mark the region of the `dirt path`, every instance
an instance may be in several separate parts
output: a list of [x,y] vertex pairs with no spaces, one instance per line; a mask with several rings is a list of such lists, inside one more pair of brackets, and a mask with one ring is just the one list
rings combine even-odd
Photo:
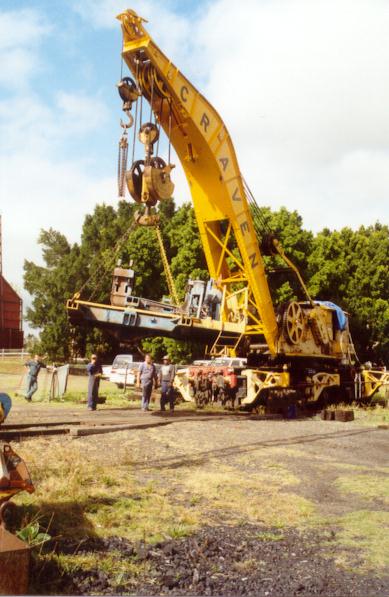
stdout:
[[68,436],[25,440],[17,448],[29,463],[38,490],[32,497],[20,494],[20,501],[31,515],[39,515],[43,521],[53,519],[51,529],[57,538],[57,555],[42,555],[37,565],[45,572],[36,576],[42,580],[34,590],[49,594],[60,577],[62,592],[79,594],[102,593],[168,594],[327,595],[389,595],[389,468],[388,464],[389,430],[354,423],[315,420],[260,420],[247,416],[187,412],[164,416],[156,412],[143,414],[133,409],[106,409],[89,414],[84,408],[32,405],[31,410],[21,405],[15,408],[7,423],[69,420],[80,425],[126,423],[133,428],[116,432],[72,439]]

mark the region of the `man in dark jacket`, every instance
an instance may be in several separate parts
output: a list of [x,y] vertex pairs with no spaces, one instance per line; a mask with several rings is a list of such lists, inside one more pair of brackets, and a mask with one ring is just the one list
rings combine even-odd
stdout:
[[87,370],[89,378],[88,381],[88,410],[95,411],[97,407],[99,387],[100,381],[102,374],[102,367],[97,358],[97,355],[93,354],[91,356],[91,362],[87,366]]

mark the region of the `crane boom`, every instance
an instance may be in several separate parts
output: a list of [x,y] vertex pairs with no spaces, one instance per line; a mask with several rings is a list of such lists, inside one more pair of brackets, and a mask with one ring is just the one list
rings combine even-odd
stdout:
[[[144,20],[130,9],[118,15],[123,33],[123,57],[164,130],[169,137],[185,172],[190,188],[195,212],[210,276],[226,291],[225,309],[229,307],[229,297],[237,297],[233,286],[238,281],[247,288],[247,296],[240,303],[247,325],[252,333],[263,333],[271,353],[275,354],[278,328],[262,258],[234,147],[227,129],[219,114],[157,46],[143,26]],[[233,237],[239,249],[240,257],[236,257],[229,248]],[[233,305],[234,311],[238,307],[234,301]],[[235,266],[231,272],[231,260]],[[225,320],[230,319],[225,312]]]

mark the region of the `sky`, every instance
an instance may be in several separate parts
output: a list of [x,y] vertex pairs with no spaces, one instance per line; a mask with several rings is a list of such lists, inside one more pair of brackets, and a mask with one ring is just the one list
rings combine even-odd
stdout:
[[[158,45],[218,110],[230,131],[242,172],[260,205],[299,211],[305,228],[318,232],[324,227],[335,229],[389,222],[389,2],[385,0],[246,0],[239,5],[233,0],[0,0],[0,211],[2,215],[4,275],[21,294],[26,304],[30,301],[23,288],[23,261],[27,259],[41,264],[41,247],[36,243],[40,229],[55,228],[73,242],[78,242],[85,215],[92,212],[96,203],[117,204],[117,146],[120,135],[121,104],[115,85],[120,77],[121,29],[115,15],[130,7],[149,20],[146,26]],[[178,204],[190,199],[189,190],[178,164],[172,175],[176,185],[175,198]]]

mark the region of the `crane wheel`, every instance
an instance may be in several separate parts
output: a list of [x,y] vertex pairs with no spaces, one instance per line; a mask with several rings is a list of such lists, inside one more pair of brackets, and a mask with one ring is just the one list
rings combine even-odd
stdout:
[[305,328],[303,311],[298,303],[293,301],[288,306],[284,313],[283,320],[283,328],[285,337],[288,342],[292,344],[296,344],[300,343],[303,337]]

